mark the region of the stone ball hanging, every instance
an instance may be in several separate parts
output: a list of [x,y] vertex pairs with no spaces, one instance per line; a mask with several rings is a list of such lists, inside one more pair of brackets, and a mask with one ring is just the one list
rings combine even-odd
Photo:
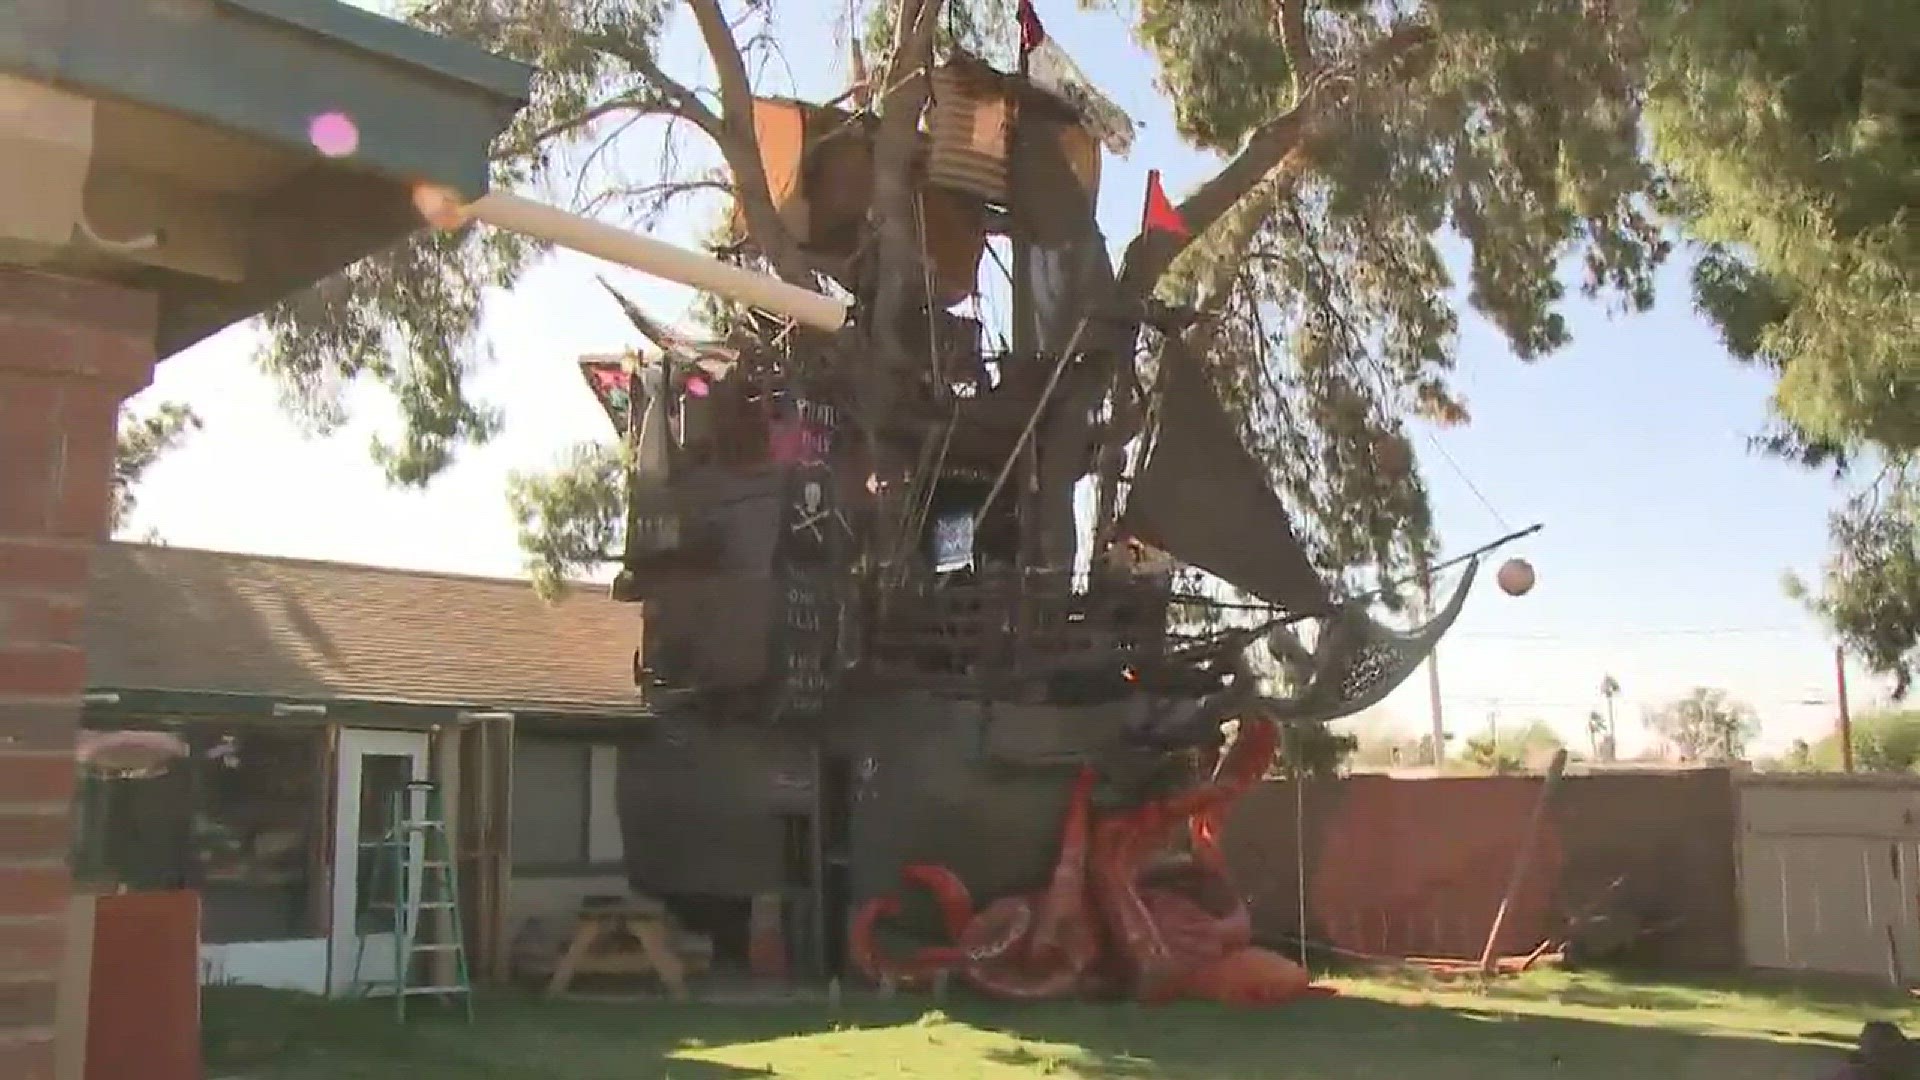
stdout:
[[1536,572],[1529,562],[1520,558],[1512,558],[1503,564],[1497,574],[1497,582],[1503,591],[1512,596],[1522,596],[1531,591],[1536,581]]

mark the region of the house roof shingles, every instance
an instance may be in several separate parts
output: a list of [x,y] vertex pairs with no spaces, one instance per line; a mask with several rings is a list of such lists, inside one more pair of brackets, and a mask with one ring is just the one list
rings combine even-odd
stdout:
[[96,690],[165,690],[580,713],[642,713],[641,697],[632,685],[631,657],[639,636],[638,611],[591,586],[572,586],[558,603],[542,602],[527,582],[126,543],[107,543],[96,554],[86,618],[88,685]]

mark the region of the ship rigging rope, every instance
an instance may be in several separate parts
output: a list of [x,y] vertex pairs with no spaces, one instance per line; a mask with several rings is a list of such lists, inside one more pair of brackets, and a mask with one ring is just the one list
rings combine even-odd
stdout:
[[[1251,611],[1270,615],[1266,619],[1250,624],[1214,628],[1195,635],[1173,654],[1184,659],[1203,658],[1245,646],[1277,628],[1331,615],[1331,611],[1292,611],[1270,604],[1223,601],[1192,594],[1174,594],[1173,600],[1223,610]],[[1482,557],[1510,543],[1539,532],[1544,526],[1536,524],[1523,529],[1516,530],[1471,550],[1452,557],[1429,568],[1426,574],[1433,575]],[[1352,595],[1335,608],[1378,599],[1394,588],[1416,581],[1414,576],[1389,581],[1375,589]]]

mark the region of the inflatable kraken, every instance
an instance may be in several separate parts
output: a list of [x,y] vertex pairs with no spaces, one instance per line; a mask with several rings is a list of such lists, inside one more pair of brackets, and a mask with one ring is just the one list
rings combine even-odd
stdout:
[[[902,903],[894,896],[870,898],[855,913],[852,933],[854,962],[869,979],[895,986],[924,986],[945,974],[959,978],[988,996],[1014,1000],[1132,996],[1151,1004],[1192,997],[1240,1005],[1275,1005],[1319,993],[1300,964],[1253,945],[1249,910],[1232,882],[1218,838],[1228,809],[1264,773],[1275,753],[1279,723],[1264,711],[1243,718],[1212,779],[1137,807],[1095,816],[1090,802],[1097,773],[1086,766],[1078,776],[1064,821],[1059,856],[1048,886],[1036,895],[1001,898],[976,913],[965,884],[944,867],[919,863],[902,869],[902,881],[932,893],[952,944],[922,948],[903,958],[881,956],[874,939],[879,920],[899,915]],[[1183,825],[1190,843],[1187,857],[1170,862],[1162,858]]]

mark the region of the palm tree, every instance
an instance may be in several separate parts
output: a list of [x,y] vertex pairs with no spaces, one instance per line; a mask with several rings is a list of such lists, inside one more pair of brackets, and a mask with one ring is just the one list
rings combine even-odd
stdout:
[[1615,699],[1620,692],[1621,686],[1617,679],[1610,674],[1605,674],[1600,685],[1600,692],[1606,702],[1606,738],[1603,744],[1609,748],[1604,758],[1612,760],[1612,748],[1617,747],[1615,720]]

